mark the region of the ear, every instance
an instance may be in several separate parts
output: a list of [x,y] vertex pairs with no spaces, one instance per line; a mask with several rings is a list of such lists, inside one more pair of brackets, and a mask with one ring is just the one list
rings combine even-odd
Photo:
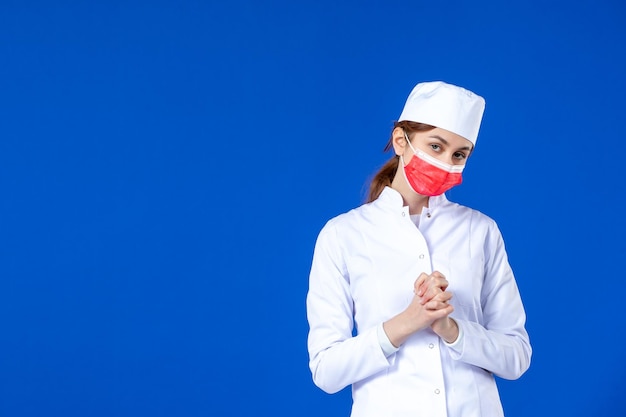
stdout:
[[392,142],[394,150],[396,155],[404,155],[407,144],[405,133],[403,129],[397,126],[392,133]]

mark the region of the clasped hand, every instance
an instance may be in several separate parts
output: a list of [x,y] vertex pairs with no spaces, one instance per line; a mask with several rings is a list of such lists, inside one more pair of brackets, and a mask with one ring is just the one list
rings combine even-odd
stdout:
[[449,317],[455,308],[448,302],[452,297],[451,293],[447,291],[448,282],[440,272],[434,271],[431,275],[422,272],[414,284],[414,290],[415,296],[412,304],[417,302],[423,306],[427,310],[432,312],[431,316],[434,316],[434,320],[430,324],[433,331],[449,343],[454,342],[458,336],[459,331],[458,326],[454,320]]
[[456,323],[448,316],[453,312],[454,308],[449,302],[453,295],[447,289],[449,284],[445,277],[440,272],[436,271],[431,274],[421,273],[414,283],[414,296],[410,304],[403,312],[384,323],[383,327],[389,339],[394,346],[399,347],[410,335],[431,326],[432,330],[449,343],[453,342],[458,336],[458,328]]

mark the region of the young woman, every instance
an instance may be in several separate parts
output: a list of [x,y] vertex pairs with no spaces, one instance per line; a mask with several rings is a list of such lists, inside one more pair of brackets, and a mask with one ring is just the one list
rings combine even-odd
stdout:
[[446,200],[445,191],[461,183],[463,169],[475,145],[485,105],[483,98],[465,89],[441,82],[419,83],[412,91],[394,128],[386,150],[394,150],[395,154],[373,179],[368,203],[330,220],[320,232],[315,246],[307,298],[307,312],[310,328],[308,340],[310,367],[315,385],[332,394],[351,384],[353,398],[352,417],[411,416],[443,417],[502,416],[503,412],[494,375],[507,379],[518,379],[530,366],[531,348],[525,326],[525,312],[499,229],[493,220],[479,212]]

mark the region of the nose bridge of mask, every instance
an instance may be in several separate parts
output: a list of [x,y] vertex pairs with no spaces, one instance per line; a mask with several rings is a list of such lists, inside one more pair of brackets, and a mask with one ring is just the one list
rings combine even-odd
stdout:
[[450,173],[461,173],[465,166],[463,165],[453,165],[447,164],[430,155],[429,155],[422,151],[414,149],[410,141],[406,132],[404,132],[405,138],[411,150],[413,151],[414,155],[426,162],[439,168]]

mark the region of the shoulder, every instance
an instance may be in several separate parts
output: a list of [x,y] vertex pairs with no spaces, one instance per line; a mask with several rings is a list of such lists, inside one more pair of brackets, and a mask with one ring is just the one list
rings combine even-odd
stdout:
[[337,230],[340,230],[353,227],[366,213],[368,209],[368,204],[364,204],[345,212],[340,214],[328,220],[323,227],[320,234],[324,233],[328,233],[332,231],[336,233]]
[[350,230],[358,230],[358,227],[356,226],[359,208],[356,208],[344,213],[342,213],[328,220],[323,226],[319,232],[315,241],[314,258],[321,256],[329,259],[333,259],[336,264],[343,263],[339,260],[344,259],[345,249],[347,242],[354,239],[354,233],[351,233]]
[[322,228],[319,234],[318,240],[334,239],[336,245],[346,244],[358,240],[362,240],[363,234],[376,228],[378,224],[386,218],[385,210],[380,208],[380,201],[376,200],[369,203],[365,203],[348,211],[335,216],[326,222]]

